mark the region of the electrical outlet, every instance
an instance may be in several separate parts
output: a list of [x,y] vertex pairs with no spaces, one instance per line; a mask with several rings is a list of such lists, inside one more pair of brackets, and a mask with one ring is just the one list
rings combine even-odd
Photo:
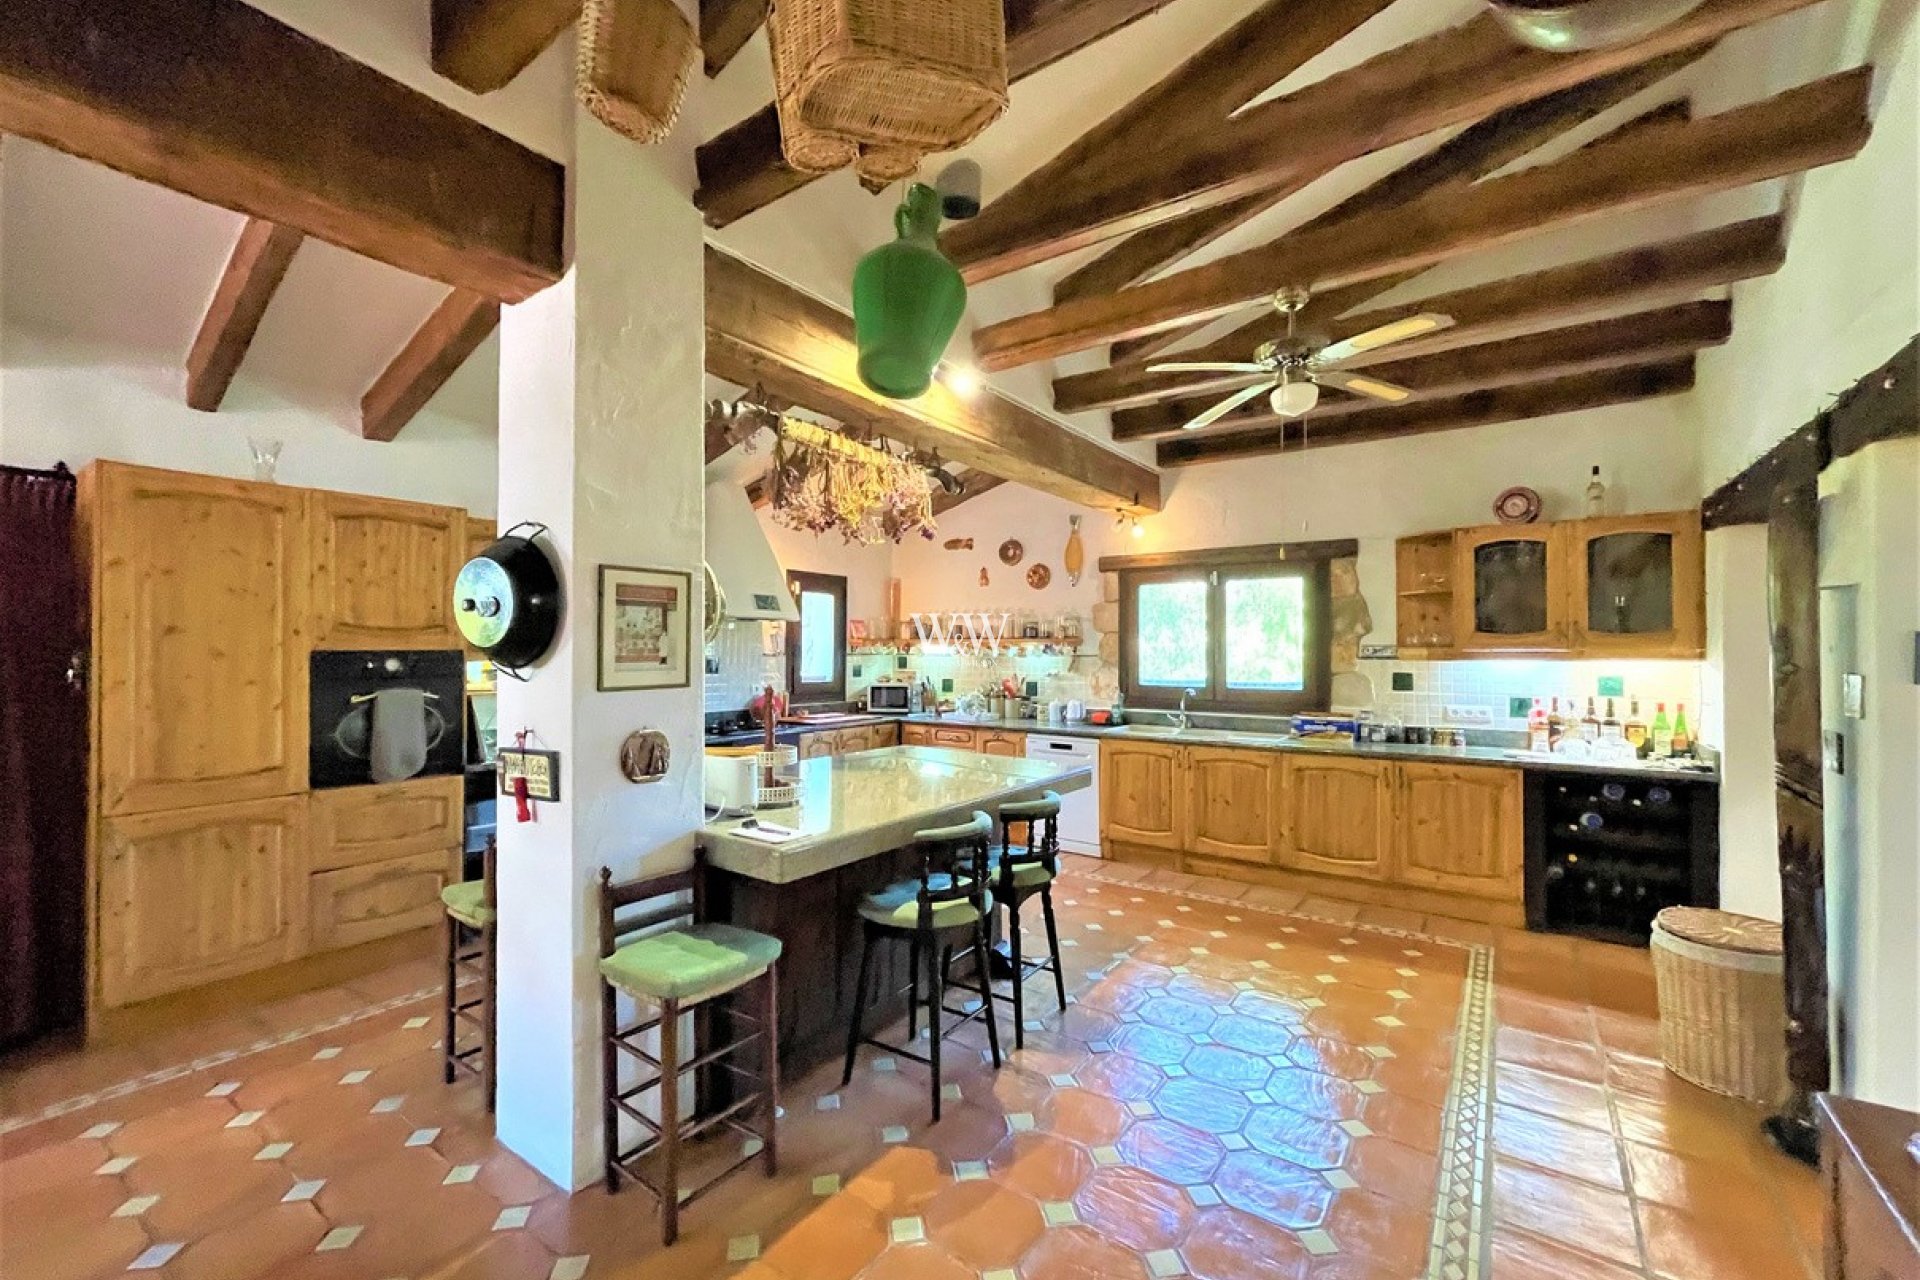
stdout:
[[1412,692],[1414,688],[1414,677],[1412,672],[1400,671],[1390,673],[1391,690],[1395,692]]
[[1447,706],[1445,710],[1445,717],[1450,723],[1487,725],[1491,724],[1492,718],[1491,712],[1484,707]]

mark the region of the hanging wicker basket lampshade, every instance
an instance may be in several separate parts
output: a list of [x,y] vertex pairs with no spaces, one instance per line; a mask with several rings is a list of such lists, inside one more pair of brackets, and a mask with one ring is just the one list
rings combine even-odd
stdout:
[[[906,177],[924,154],[958,147],[973,138],[1004,111],[1008,100],[1004,15],[1000,0],[774,0],[768,22],[778,108],[787,163],[802,171],[819,172],[869,157],[863,171],[871,178]],[[822,140],[852,145],[857,150],[843,153]]]
[[687,17],[672,0],[585,0],[579,25],[575,92],[581,104],[607,127],[639,143],[650,144],[666,138],[679,114],[699,52],[698,40]]

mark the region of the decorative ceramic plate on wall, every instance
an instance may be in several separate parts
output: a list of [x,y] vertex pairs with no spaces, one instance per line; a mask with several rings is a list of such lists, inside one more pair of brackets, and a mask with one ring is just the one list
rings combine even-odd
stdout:
[[1493,509],[1497,519],[1503,524],[1523,524],[1537,521],[1541,512],[1541,499],[1535,490],[1522,486],[1516,486],[1503,491],[1496,499]]
[[1029,570],[1026,576],[1027,584],[1035,590],[1041,590],[1049,585],[1051,578],[1051,572],[1046,564],[1035,564]]
[[1024,551],[1022,543],[1015,539],[1010,538],[1000,545],[998,554],[1001,561],[1008,566],[1017,565],[1023,559]]

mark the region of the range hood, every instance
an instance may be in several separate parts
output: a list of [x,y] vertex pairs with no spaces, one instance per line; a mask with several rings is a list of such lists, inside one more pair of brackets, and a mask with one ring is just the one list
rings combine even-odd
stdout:
[[787,585],[785,572],[769,542],[744,488],[735,480],[722,480],[708,484],[705,492],[706,514],[706,560],[724,596],[724,616],[740,619],[798,621],[798,612]]

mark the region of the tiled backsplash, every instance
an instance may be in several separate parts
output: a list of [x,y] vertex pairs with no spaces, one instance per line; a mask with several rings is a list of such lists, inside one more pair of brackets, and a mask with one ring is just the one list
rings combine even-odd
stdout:
[[768,634],[783,632],[783,624],[768,624],[747,620],[729,620],[715,641],[706,648],[706,657],[718,667],[704,676],[704,710],[710,713],[740,711],[768,683],[784,693],[786,683],[785,658],[775,643],[769,643]]
[[[1032,687],[1040,698],[1088,698],[1088,682],[1081,668],[1091,671],[1091,659],[1075,655],[1007,652],[988,658],[972,654],[919,652],[906,655],[905,668],[927,682],[944,698],[977,691],[1011,677],[1022,690]],[[889,654],[855,654],[849,656],[849,697],[858,698],[877,677],[896,674],[901,668],[898,656]]]
[[[1607,697],[1602,682],[1619,681],[1623,692],[1614,698],[1619,719],[1627,718],[1632,698],[1638,697],[1643,718],[1651,722],[1657,702],[1665,702],[1670,716],[1684,702],[1690,723],[1699,724],[1701,692],[1700,664],[1690,661],[1527,660],[1513,659],[1438,662],[1362,659],[1357,667],[1373,686],[1372,710],[1376,716],[1393,716],[1408,724],[1450,725],[1523,730],[1532,699],[1575,698],[1582,713],[1590,696],[1603,716]],[[1486,719],[1451,717],[1449,711],[1485,712]],[[1394,689],[1396,672],[1412,684],[1410,690]],[[1525,699],[1524,708],[1512,700]]]

